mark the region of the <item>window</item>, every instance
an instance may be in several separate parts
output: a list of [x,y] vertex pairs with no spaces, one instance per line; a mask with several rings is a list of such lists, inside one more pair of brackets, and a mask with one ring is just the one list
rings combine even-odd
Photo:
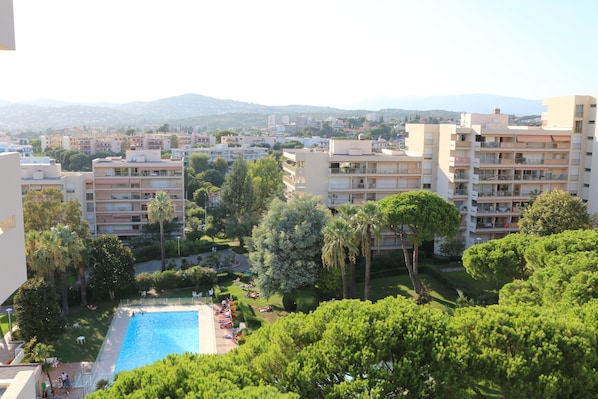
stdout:
[[93,193],[86,193],[86,200],[89,201],[93,201]]
[[582,133],[582,128],[583,122],[581,121],[575,121],[575,127],[574,132],[577,133]]
[[596,108],[596,104],[590,104],[590,108]]
[[584,108],[583,104],[576,104],[575,109],[575,117],[582,118],[583,116],[583,108]]
[[595,121],[593,120],[588,121],[589,124],[595,124]]
[[584,188],[585,186],[586,188],[590,187],[590,184],[584,184]]
[[424,183],[423,185],[423,189],[431,189],[431,184],[429,183]]

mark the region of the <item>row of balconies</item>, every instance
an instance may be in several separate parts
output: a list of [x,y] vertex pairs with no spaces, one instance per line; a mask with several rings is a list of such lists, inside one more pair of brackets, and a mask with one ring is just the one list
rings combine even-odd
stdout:
[[540,143],[536,142],[532,143],[520,142],[482,142],[480,146],[480,150],[512,149],[540,150],[566,150],[570,149],[570,142],[561,142],[557,143],[551,142]]
[[523,174],[507,175],[503,174],[499,175],[479,175],[479,181],[515,181],[528,180],[532,181],[541,180],[555,180],[557,181],[568,180],[568,174],[557,174],[545,173],[540,175],[533,175]]
[[414,165],[410,168],[400,168],[382,169],[376,168],[372,169],[366,168],[329,168],[329,174],[367,174],[371,175],[376,174],[380,175],[399,174],[421,174],[422,170]]

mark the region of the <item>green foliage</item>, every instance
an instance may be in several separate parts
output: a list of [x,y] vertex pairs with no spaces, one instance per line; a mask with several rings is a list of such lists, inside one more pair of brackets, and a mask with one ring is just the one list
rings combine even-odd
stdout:
[[469,274],[476,279],[483,279],[495,282],[500,286],[515,279],[527,279],[531,273],[528,266],[525,256],[527,249],[537,240],[533,237],[521,234],[510,234],[502,239],[489,241],[484,243],[472,246],[466,250],[462,257],[464,266]]
[[210,155],[203,153],[192,153],[189,157],[189,166],[194,170],[195,174],[198,174],[204,172],[209,169],[209,165]]
[[598,390],[598,380],[595,369],[597,359],[596,351],[592,349],[596,344],[596,331],[594,326],[585,325],[577,318],[557,312],[524,306],[519,307],[513,306],[506,307],[494,305],[486,308],[474,307],[459,309],[451,320],[452,335],[455,346],[468,351],[466,361],[471,362],[464,378],[489,381],[499,387],[504,397],[539,398],[570,398],[595,397]]
[[246,161],[239,159],[233,163],[231,169],[226,176],[225,181],[221,190],[221,205],[225,211],[224,223],[226,235],[231,238],[238,238],[240,243],[243,247],[245,238],[250,236],[253,228],[257,223],[258,219],[257,212],[259,205],[256,201],[256,196],[252,178]]
[[26,281],[19,289],[14,298],[14,302],[15,316],[18,321],[20,335],[23,340],[28,341],[35,337],[39,342],[46,343],[52,342],[55,339],[62,333],[65,323],[58,302],[55,287],[47,282],[42,278],[34,278]]
[[310,195],[294,197],[287,203],[275,199],[259,225],[254,229],[250,247],[249,258],[253,271],[256,275],[255,282],[264,296],[269,297],[276,293],[285,293],[290,292],[300,287],[312,285],[317,278],[320,267],[321,250],[323,242],[323,230],[329,216],[328,210],[323,207],[319,199]]
[[119,295],[137,291],[137,287],[132,283],[135,281],[135,261],[131,252],[130,248],[124,246],[116,236],[102,235],[92,241],[90,254],[91,258],[91,285],[97,298],[103,298],[107,296],[113,300]]
[[523,304],[543,306],[553,306],[561,304],[580,305],[587,303],[598,297],[598,232],[591,230],[571,230],[558,234],[537,238],[525,253],[528,270],[534,271],[526,282],[506,284],[500,291],[500,304]]
[[[461,215],[456,208],[435,193],[422,190],[415,190],[386,197],[379,201],[380,207],[385,216],[385,226],[396,235],[403,250],[405,262],[416,293],[421,295],[421,286],[418,275],[418,249],[424,242],[433,240],[437,237],[453,237],[458,230],[461,220]],[[412,259],[409,258],[409,244],[413,245]]]
[[562,190],[555,190],[550,192],[543,192],[534,200],[532,204],[524,209],[519,224],[521,233],[536,236],[547,236],[553,234],[557,234],[567,230],[592,229],[592,220],[587,211],[587,204],[583,203],[580,198],[571,196],[569,193]]
[[452,237],[443,241],[439,248],[442,254],[448,256],[453,261],[460,259],[462,254],[465,249],[465,241],[462,239]]
[[165,238],[164,223],[172,221],[176,215],[175,212],[174,204],[166,192],[159,191],[154,198],[151,199],[147,207],[148,211],[148,218],[149,224],[159,224],[160,232],[161,263],[161,270],[165,271]]

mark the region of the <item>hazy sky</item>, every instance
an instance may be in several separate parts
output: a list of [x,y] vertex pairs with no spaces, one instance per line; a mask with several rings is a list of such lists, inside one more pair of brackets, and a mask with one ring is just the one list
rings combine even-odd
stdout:
[[580,0],[572,2],[556,0],[360,0],[271,0],[14,0],[16,51],[0,51],[0,99],[11,101],[43,99],[84,102],[114,102],[147,101],[189,93],[268,105],[301,104],[344,107],[374,96],[436,95],[483,93],[537,99],[548,96],[598,93],[596,17],[598,13],[598,0]]

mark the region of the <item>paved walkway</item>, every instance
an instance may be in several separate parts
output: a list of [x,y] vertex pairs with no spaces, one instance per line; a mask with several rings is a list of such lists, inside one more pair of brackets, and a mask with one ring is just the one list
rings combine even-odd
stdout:
[[[231,268],[224,268],[221,270],[232,270],[240,272],[244,272],[250,269],[250,266],[247,255],[239,255],[230,249],[223,249],[216,252],[223,258],[232,254],[235,258],[234,266]],[[161,270],[161,260],[153,260],[151,261],[137,263],[135,267],[136,274],[147,272],[151,273]],[[170,263],[171,259],[175,261],[177,270],[181,265],[182,259],[186,259],[191,264],[197,264],[198,256],[202,256],[204,259],[211,254],[208,252],[206,253],[192,255],[185,257],[167,258],[166,261],[167,266]]]

